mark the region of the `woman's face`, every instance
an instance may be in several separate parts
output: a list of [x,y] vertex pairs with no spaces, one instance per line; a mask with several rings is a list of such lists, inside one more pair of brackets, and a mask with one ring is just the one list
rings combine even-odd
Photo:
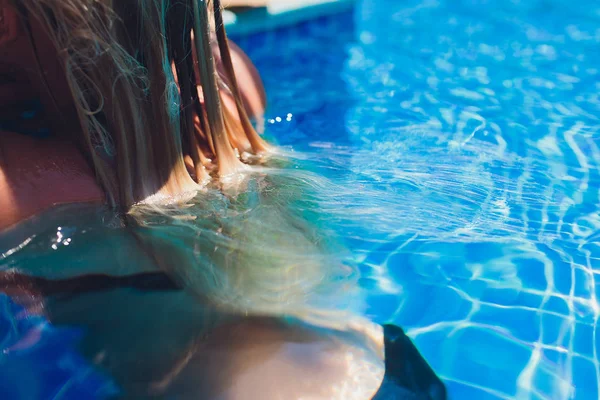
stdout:
[[39,99],[44,107],[49,124],[59,128],[64,128],[76,121],[76,115],[66,76],[57,51],[42,23],[34,17],[28,16],[29,29],[24,26],[23,19],[9,0],[0,0],[0,108],[10,108],[31,99]]
[[29,78],[33,71],[31,67],[34,65],[34,54],[29,41],[24,33],[20,19],[14,8],[8,4],[8,0],[0,0],[0,107],[8,107],[20,102],[25,101],[32,97],[35,97],[35,92]]

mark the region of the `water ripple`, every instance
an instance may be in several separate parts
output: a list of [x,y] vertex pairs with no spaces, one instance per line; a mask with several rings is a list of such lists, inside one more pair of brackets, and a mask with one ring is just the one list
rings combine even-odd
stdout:
[[[293,113],[294,120],[269,125],[269,131],[283,144],[293,146],[310,166],[330,179],[323,189],[323,202],[363,270],[362,285],[370,291],[370,314],[377,321],[392,320],[406,327],[434,368],[445,378],[453,398],[502,399],[597,399],[599,394],[600,369],[598,344],[600,249],[600,68],[600,6],[592,1],[543,0],[498,2],[483,0],[361,0],[354,14],[320,20],[278,33],[241,40],[262,71],[271,100],[270,118]],[[272,47],[261,44],[267,42],[279,49],[273,67]]]

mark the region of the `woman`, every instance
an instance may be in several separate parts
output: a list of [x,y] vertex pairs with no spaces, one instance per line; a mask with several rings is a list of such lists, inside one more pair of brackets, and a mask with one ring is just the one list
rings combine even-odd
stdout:
[[[81,351],[116,380],[126,398],[159,396],[183,398],[283,398],[360,399],[373,397],[383,379],[383,336],[379,328],[360,318],[344,318],[302,303],[315,288],[335,269],[319,251],[310,229],[299,217],[287,215],[279,199],[294,197],[285,191],[270,203],[262,197],[260,207],[249,208],[237,194],[226,199],[227,213],[214,212],[214,206],[187,208],[189,201],[209,183],[227,192],[272,150],[253,128],[248,117],[261,114],[265,100],[257,73],[239,49],[230,50],[222,22],[218,0],[210,10],[205,1],[131,0],[0,0],[0,101],[9,114],[22,111],[24,116],[10,125],[23,133],[5,132],[0,133],[0,228],[12,227],[11,239],[18,238],[27,227],[23,220],[57,204],[104,202],[117,211],[120,230],[100,235],[94,240],[94,252],[105,251],[105,261],[125,248],[114,274],[97,273],[97,257],[82,264],[96,275],[64,278],[65,271],[47,271],[52,280],[32,266],[45,255],[22,256],[20,244],[1,255],[22,271],[2,274],[4,289],[32,310],[42,310],[54,324],[86,326],[89,332]],[[273,176],[252,177],[255,186],[274,188]],[[30,116],[31,98],[38,99],[43,110],[39,120]],[[49,253],[66,243],[60,229]],[[84,219],[86,211],[73,215],[70,210],[59,220]],[[33,220],[36,235],[42,236],[43,216]],[[109,247],[102,238],[118,235],[118,244]],[[280,272],[292,257],[297,265],[292,271]],[[264,243],[277,236],[278,253]],[[277,222],[276,230],[263,221]],[[238,87],[237,78],[243,78],[245,85]],[[36,238],[28,234],[20,243]],[[219,246],[232,250],[219,253]]]
[[[0,45],[0,69],[3,79],[0,89],[0,102],[14,106],[28,97],[40,97],[44,110],[44,120],[52,129],[51,140],[37,142],[7,134],[2,135],[4,154],[11,158],[19,150],[19,158],[5,160],[3,192],[12,194],[2,198],[3,211],[0,226],[7,226],[54,203],[105,199],[111,206],[119,206],[125,213],[133,204],[159,197],[170,197],[196,190],[208,179],[210,173],[226,178],[245,169],[237,154],[248,153],[259,155],[269,148],[257,134],[248,120],[242,97],[252,114],[260,114],[264,99],[258,75],[238,49],[230,56],[223,28],[217,31],[220,70],[217,76],[209,42],[208,11],[203,1],[195,7],[176,2],[164,18],[166,2],[152,0],[128,2],[125,10],[113,9],[107,1],[18,1],[2,0],[2,23]],[[63,183],[42,178],[22,184],[17,183],[26,176],[23,169],[43,170],[52,165],[53,156],[68,161],[68,168],[60,168],[66,175]],[[233,62],[242,67],[244,78],[248,78],[240,96],[233,70]],[[202,62],[194,67],[191,52],[200,53]],[[50,197],[29,196],[32,186]],[[39,160],[43,154],[50,159],[38,165],[31,165],[31,160]],[[32,152],[31,157],[22,157],[25,149]],[[56,183],[69,186],[54,191]],[[192,25],[197,28],[197,38],[192,35]],[[182,40],[169,40],[168,34],[172,36]],[[17,161],[27,159],[27,165]]]

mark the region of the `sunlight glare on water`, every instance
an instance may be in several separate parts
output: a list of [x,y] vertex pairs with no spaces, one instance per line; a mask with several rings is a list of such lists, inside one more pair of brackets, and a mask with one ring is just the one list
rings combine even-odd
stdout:
[[600,6],[594,1],[573,2],[558,0],[507,1],[463,0],[384,1],[360,0],[354,13],[327,18],[273,34],[262,34],[240,40],[262,72],[270,99],[267,128],[282,144],[291,146],[315,169],[331,179],[330,189],[322,191],[337,216],[333,221],[364,272],[360,283],[369,290],[369,314],[377,321],[392,321],[408,329],[421,351],[447,383],[452,399],[597,399],[600,376],[597,333],[600,310],[597,297],[600,248],[599,175]]
[[[18,226],[14,232],[0,236],[0,272],[23,272],[36,283],[15,288],[22,305],[0,296],[0,363],[13,373],[1,375],[0,388],[17,398],[101,398],[143,388],[173,374],[163,371],[184,354],[196,354],[189,348],[225,314],[297,315],[321,326],[351,324],[347,317],[365,312],[375,323],[391,322],[404,328],[433,368],[446,381],[451,399],[598,399],[600,378],[598,346],[600,244],[600,5],[593,1],[525,0],[358,0],[354,11],[321,18],[281,30],[233,38],[247,52],[262,73],[269,99],[265,133],[280,143],[284,157],[248,176],[234,191],[208,189],[167,214],[147,214],[126,228],[113,212],[90,205],[60,207]],[[157,260],[168,268],[169,282],[157,279]],[[44,304],[35,293],[37,283],[49,293]],[[188,383],[198,383],[208,370],[202,369]],[[127,278],[133,275],[155,276],[141,281]]]

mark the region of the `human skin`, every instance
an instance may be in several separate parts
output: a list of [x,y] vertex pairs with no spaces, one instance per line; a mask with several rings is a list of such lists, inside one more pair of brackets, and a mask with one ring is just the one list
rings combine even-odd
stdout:
[[[12,132],[0,131],[0,231],[55,205],[82,202],[104,202],[104,194],[96,182],[93,172],[71,138],[78,133],[78,120],[64,71],[60,64],[58,54],[47,33],[35,19],[30,21],[32,34],[38,52],[37,57],[20,19],[14,9],[4,0],[0,0],[1,21],[0,30],[0,109],[11,113],[11,108],[29,99],[39,99],[46,111],[38,120],[28,123],[50,127],[52,134],[45,138],[33,138]],[[257,70],[241,49],[232,43],[231,48],[233,62],[243,101],[249,115],[256,118],[262,117],[266,103],[264,89]],[[234,116],[238,114],[235,103],[229,95],[223,95],[224,104]],[[38,66],[38,58],[43,64]]]
[[[17,298],[36,299],[47,306],[38,308],[53,324],[88,327],[83,353],[92,361],[101,364],[105,349],[116,349],[111,355],[120,361],[111,366],[111,373],[123,385],[134,384],[139,376],[156,378],[143,384],[145,393],[148,385],[157,396],[175,394],[182,398],[257,399],[299,398],[351,400],[340,388],[350,391],[360,400],[374,394],[383,379],[382,331],[376,326],[367,322],[345,330],[321,329],[300,324],[288,325],[276,319],[236,316],[218,325],[207,336],[200,317],[203,311],[193,312],[196,308],[210,307],[193,300],[179,302],[182,292],[157,295],[155,306],[148,306],[153,296],[129,291],[107,291],[100,294],[63,298],[63,303],[28,292],[24,294],[19,286],[10,293]],[[78,124],[68,87],[56,51],[40,24],[31,21],[33,38],[43,53],[37,55],[47,80],[41,77],[34,51],[16,14],[10,11],[6,1],[0,0],[0,10],[4,10],[0,32],[0,74],[8,77],[0,87],[0,108],[12,107],[16,101],[39,98],[46,112],[37,123],[52,128],[48,138],[35,138],[12,132],[0,132],[0,231],[56,205],[70,203],[103,202],[104,194],[96,182],[93,172],[71,138],[78,133]],[[255,68],[239,48],[232,46],[232,57],[245,107],[251,116],[261,116],[265,105],[264,91]],[[237,116],[234,102],[224,94],[224,106]],[[370,374],[356,373],[356,367],[370,365]],[[173,318],[189,314],[189,318]],[[128,263],[133,255],[128,251]]]

